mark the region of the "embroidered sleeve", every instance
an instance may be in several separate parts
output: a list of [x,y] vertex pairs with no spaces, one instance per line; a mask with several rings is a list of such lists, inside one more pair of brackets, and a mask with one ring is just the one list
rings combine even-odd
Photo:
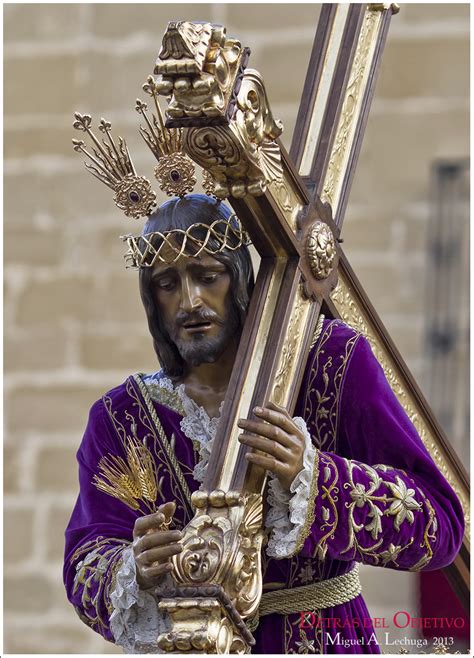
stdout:
[[115,585],[116,574],[121,564],[123,551],[128,547],[129,543],[118,539],[99,537],[94,540],[86,542],[73,553],[69,560],[70,564],[75,568],[72,589],[70,597],[77,613],[83,622],[102,635],[107,639],[112,640],[109,629],[109,617],[113,609],[111,598],[111,592]]
[[[450,564],[458,552],[463,536],[463,515],[459,500],[432,460],[413,425],[392,390],[366,339],[360,336],[347,363],[347,367],[338,383],[337,395],[340,403],[331,407],[334,392],[331,386],[329,369],[327,378],[314,379],[315,397],[320,400],[319,385],[325,388],[326,408],[333,409],[328,415],[337,431],[336,455],[327,449],[320,451],[314,523],[303,547],[302,555],[345,560],[357,560],[368,564],[408,570],[435,569]],[[324,435],[315,437],[318,444],[325,444]],[[335,354],[330,356],[336,364],[338,358]]]
[[319,495],[315,512],[315,521],[312,532],[305,545],[305,551],[320,559],[331,558],[354,560],[373,565],[410,570],[418,570],[430,564],[437,546],[438,536],[438,519],[434,507],[424,492],[406,472],[384,465],[372,466],[326,453],[320,453]]
[[317,494],[317,478],[318,472],[317,451],[312,442],[304,420],[295,416],[294,421],[305,436],[305,448],[303,460],[303,468],[295,478],[291,485],[289,493],[284,491],[277,478],[272,476],[269,483],[267,500],[270,508],[267,514],[265,524],[267,528],[273,528],[267,549],[267,555],[280,559],[290,557],[299,551],[310,531],[314,518],[315,499]]
[[130,546],[134,522],[139,515],[149,512],[154,506],[153,501],[157,494],[156,472],[148,450],[131,432],[124,433],[124,439],[130,436],[126,449],[113,439],[104,401],[100,400],[92,407],[88,425],[78,453],[80,492],[66,532],[66,550],[64,570],[64,579],[68,596],[82,621],[109,641],[114,641],[110,626],[110,616],[113,610],[111,595],[116,585],[117,572],[123,567],[122,554]]

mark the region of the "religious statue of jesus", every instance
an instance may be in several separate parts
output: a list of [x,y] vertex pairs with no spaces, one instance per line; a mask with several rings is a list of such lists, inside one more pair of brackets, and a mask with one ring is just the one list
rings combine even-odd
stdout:
[[[140,236],[128,238],[128,262],[139,270],[139,286],[158,363],[150,365],[150,373],[132,375],[93,404],[78,455],[80,492],[66,532],[64,578],[69,599],[84,623],[129,653],[159,653],[165,645],[171,621],[159,605],[173,590],[174,563],[183,550],[183,532],[195,515],[190,496],[202,487],[211,455],[218,447],[216,433],[255,283],[246,233],[238,217],[216,194],[195,194],[187,156],[181,151],[180,128],[165,129],[162,119],[149,122],[145,140],[152,150],[162,144],[156,176],[165,192],[176,195],[156,209],[149,182],[135,174],[125,143],[110,140],[110,123],[101,120],[102,143],[90,131],[91,117],[77,114],[75,127],[91,135],[95,145],[93,157],[85,151],[84,142],[74,139],[74,148],[92,157],[91,171],[116,192],[115,202],[129,216],[145,215],[148,219]],[[359,563],[400,570],[438,569],[453,562],[463,539],[463,513],[459,500],[438,469],[393,392],[364,335],[340,320],[319,316],[293,414],[272,401],[252,409],[251,418],[241,418],[238,423],[247,461],[269,473],[264,496],[264,531],[262,553],[263,596],[242,629],[255,653],[343,653],[348,645],[353,653],[381,653],[361,591],[358,569]],[[203,557],[199,537],[187,545],[189,574],[202,578],[221,557],[219,544],[210,540]],[[249,577],[244,566],[239,574],[243,581]],[[137,101],[137,110],[144,113],[146,106]],[[326,626],[327,619],[340,621]]]
[[[156,652],[156,637],[166,630],[166,619],[158,615],[155,589],[170,577],[172,556],[181,550],[182,529],[192,518],[190,495],[203,480],[253,285],[253,271],[247,245],[237,247],[238,221],[223,202],[195,194],[166,202],[149,218],[143,233],[165,245],[155,266],[140,269],[140,290],[160,369],[145,375],[133,375],[94,404],[79,452],[80,494],[67,530],[65,579],[69,597],[84,622],[131,653]],[[439,472],[389,386],[364,336],[340,321],[322,319],[306,368],[294,418],[275,404],[254,410],[257,421],[240,420],[241,442],[251,448],[246,458],[270,471],[265,522],[269,539],[264,551],[264,593],[255,634],[255,653],[332,652],[331,637],[356,640],[363,653],[379,652],[373,628],[353,623],[341,629],[303,626],[301,612],[318,610],[321,617],[349,620],[370,618],[363,600],[357,570],[358,563],[405,570],[438,569],[450,563],[457,554],[463,534],[462,511],[456,496]],[[215,227],[206,252],[197,257],[191,249],[174,260],[173,241],[196,228]],[[229,239],[228,227],[235,229]]]

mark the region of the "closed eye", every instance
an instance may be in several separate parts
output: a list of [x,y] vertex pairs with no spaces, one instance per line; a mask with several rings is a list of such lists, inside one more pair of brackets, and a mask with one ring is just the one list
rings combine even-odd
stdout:
[[161,278],[163,279],[158,279],[155,284],[157,288],[158,288],[162,290],[168,291],[172,290],[175,286],[175,282],[173,279],[167,278]]
[[210,273],[208,274],[202,274],[200,278],[202,282],[206,284],[210,284],[216,281],[219,275],[216,273]]

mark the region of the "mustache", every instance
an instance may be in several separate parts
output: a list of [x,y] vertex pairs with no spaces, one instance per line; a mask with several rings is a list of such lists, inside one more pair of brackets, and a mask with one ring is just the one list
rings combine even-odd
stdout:
[[224,320],[216,313],[209,309],[201,309],[190,313],[183,311],[178,311],[175,320],[175,326],[180,327],[189,322],[193,323],[212,322],[221,326],[225,324]]

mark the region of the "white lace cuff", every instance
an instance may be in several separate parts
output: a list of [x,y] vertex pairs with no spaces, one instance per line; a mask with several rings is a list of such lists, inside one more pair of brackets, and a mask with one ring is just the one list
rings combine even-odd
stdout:
[[273,528],[266,551],[269,556],[279,559],[290,557],[300,550],[305,539],[303,535],[308,525],[308,520],[314,517],[314,510],[309,508],[314,507],[315,487],[317,480],[317,451],[312,442],[304,420],[300,416],[292,419],[305,436],[305,449],[303,459],[303,468],[293,481],[290,487],[290,492],[285,491],[276,477],[271,478],[268,487],[268,502],[270,508],[266,516],[265,525],[268,529]]
[[125,653],[135,654],[140,653],[161,653],[156,644],[156,640],[161,633],[168,631],[170,627],[167,618],[160,614],[155,597],[149,592],[144,591],[139,588],[136,578],[136,567],[132,547],[127,547],[123,550],[122,563],[116,573],[115,587],[109,596],[114,610],[110,617],[110,628],[116,643],[123,648]]

